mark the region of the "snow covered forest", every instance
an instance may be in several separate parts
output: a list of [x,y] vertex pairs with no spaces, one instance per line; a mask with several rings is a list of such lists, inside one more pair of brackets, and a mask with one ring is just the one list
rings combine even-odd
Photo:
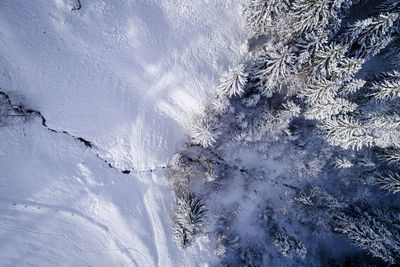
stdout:
[[0,265],[79,266],[272,266],[400,266],[400,0],[256,0],[208,1],[170,0],[161,1],[111,0],[42,0],[32,1],[0,0],[0,241]]
[[242,14],[250,37],[242,49],[243,58],[223,74],[212,98],[202,112],[194,116],[188,144],[176,153],[170,162],[168,174],[177,198],[176,209],[173,219],[176,240],[184,250],[202,235],[207,236],[213,250],[223,266],[386,266],[400,264],[400,212],[399,208],[400,168],[400,0],[247,0]]

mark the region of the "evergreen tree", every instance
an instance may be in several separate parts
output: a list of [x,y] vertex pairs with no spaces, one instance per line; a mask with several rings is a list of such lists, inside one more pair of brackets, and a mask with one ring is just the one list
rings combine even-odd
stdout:
[[384,12],[395,12],[399,13],[400,11],[400,0],[386,0],[378,6],[378,10],[383,13]]
[[291,5],[291,9],[290,14],[292,21],[291,20],[292,31],[295,33],[310,32],[314,31],[318,29],[329,29],[333,30],[337,29],[341,22],[341,9],[347,1],[317,0],[294,0]]
[[332,225],[334,231],[345,236],[355,245],[360,248],[365,250],[370,254],[375,257],[381,258],[384,261],[393,264],[398,260],[400,249],[400,240],[399,229],[398,229],[392,227],[393,219],[388,214],[382,213],[378,216],[372,213],[364,212],[356,208],[350,212],[344,213],[343,211],[336,214],[333,220]]
[[289,0],[248,0],[243,12],[245,17],[246,25],[253,36],[258,36],[264,34],[268,34],[272,32],[277,30],[277,26],[279,25],[279,21],[283,21],[284,14],[288,11],[289,7]]
[[304,53],[306,52],[309,56],[310,59],[314,57],[315,53],[318,52],[325,47],[328,43],[329,38],[328,40],[329,31],[325,31],[317,30],[317,31],[306,33],[300,36],[296,41],[296,46],[300,53]]
[[199,116],[194,118],[193,123],[191,127],[191,136],[193,140],[194,143],[199,144],[206,148],[212,146],[216,141],[218,137],[221,133],[219,129],[219,125],[216,119],[209,116],[202,115],[204,116]]
[[184,248],[188,247],[193,241],[196,235],[201,232],[204,227],[205,223],[206,210],[205,205],[202,199],[191,193],[188,193],[178,198],[176,211],[173,217],[174,226],[175,238],[181,247]]
[[354,78],[356,74],[362,67],[365,61],[364,59],[354,58],[350,58],[346,57],[341,59],[336,66],[335,65],[333,69],[331,69],[331,74],[333,79],[341,79],[343,83],[344,82],[348,82]]
[[349,81],[344,83],[340,89],[339,94],[343,96],[344,96],[355,93],[356,92],[363,87],[366,83],[366,81],[361,79],[353,79]]
[[240,96],[243,94],[247,80],[247,78],[248,74],[246,73],[244,65],[242,64],[233,69],[229,69],[229,71],[223,74],[220,79],[220,84],[218,87],[218,91],[220,95],[225,95],[228,97],[237,96],[235,95]]
[[303,189],[298,191],[297,196],[293,199],[291,203],[297,216],[299,216],[301,222],[310,222],[318,227],[315,231],[321,233],[329,231],[328,225],[332,219],[334,213],[348,206],[346,202],[338,200],[322,188],[314,185],[310,185],[312,186],[307,186]]
[[393,146],[400,147],[400,116],[393,116],[383,115],[381,116],[375,116],[363,122],[361,122],[354,117],[350,116],[339,116],[324,120],[318,126],[321,135],[331,144],[340,146],[345,149],[350,148],[359,150],[363,147],[369,147],[375,145],[382,148],[387,148]]
[[227,113],[230,108],[231,107],[229,99],[226,95],[215,95],[212,101],[212,109],[215,110],[216,113],[221,115],[222,114]]
[[379,147],[383,148],[387,148],[392,146],[400,148],[400,115],[391,115],[385,114],[383,115],[379,115],[373,117],[365,123],[367,131],[369,132],[369,134],[374,136],[374,144]]
[[260,56],[257,60],[255,68],[255,74],[253,78],[257,80],[262,94],[268,97],[270,97],[275,90],[283,87],[283,82],[293,71],[293,65],[295,61],[295,54],[289,49],[285,46],[280,46],[278,45],[274,47],[270,47],[262,56]]
[[348,159],[344,158],[336,158],[334,163],[337,168],[350,168],[354,166],[353,163],[351,163]]

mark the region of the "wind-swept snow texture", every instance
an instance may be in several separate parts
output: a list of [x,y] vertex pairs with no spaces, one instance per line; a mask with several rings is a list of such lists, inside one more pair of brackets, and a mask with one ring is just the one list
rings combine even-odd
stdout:
[[[161,168],[149,174],[136,171],[125,174],[108,166],[99,156],[121,170],[141,170],[163,166],[176,148],[184,142],[184,133],[190,124],[190,115],[200,110],[211,93],[221,72],[236,63],[238,51],[245,38],[240,19],[240,1],[144,0],[81,0],[81,9],[73,10],[74,0],[1,0],[0,5],[0,88],[28,108],[40,111],[49,127],[60,133],[50,131],[43,127],[39,119],[0,128],[0,265],[13,266],[29,265],[46,266],[196,266],[214,259],[198,244],[183,253],[173,240],[170,220],[172,205],[170,190]],[[94,144],[95,148],[86,147],[69,135],[83,138]]]

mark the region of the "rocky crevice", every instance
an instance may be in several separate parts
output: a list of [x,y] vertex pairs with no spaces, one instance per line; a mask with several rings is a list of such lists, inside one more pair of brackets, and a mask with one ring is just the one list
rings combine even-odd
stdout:
[[[48,130],[54,133],[60,134],[64,134],[69,136],[85,146],[90,149],[97,150],[103,150],[98,147],[92,142],[82,137],[76,136],[71,134],[66,131],[62,130],[58,130],[51,128],[47,125],[47,121],[45,117],[40,113],[42,112],[32,109],[27,109],[20,105],[13,104],[8,94],[3,91],[0,91],[0,99],[1,97],[0,106],[3,108],[0,108],[0,118],[5,117],[22,117],[29,118],[30,116],[34,116],[40,118],[42,126]],[[158,170],[167,168],[167,165],[164,165],[153,168],[143,169],[138,169],[134,168],[130,169],[121,169],[116,167],[106,159],[100,156],[98,152],[96,152],[96,156],[101,160],[106,163],[109,167],[118,171],[124,174],[137,173],[150,173]]]

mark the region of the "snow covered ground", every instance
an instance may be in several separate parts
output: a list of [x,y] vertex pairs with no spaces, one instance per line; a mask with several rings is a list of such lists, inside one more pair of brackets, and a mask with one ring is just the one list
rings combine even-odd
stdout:
[[2,0],[0,4],[0,88],[25,106],[40,111],[50,128],[86,139],[95,145],[95,149],[88,148],[67,134],[51,132],[42,126],[39,119],[0,129],[0,265],[77,266],[198,266],[213,259],[198,245],[182,253],[172,239],[170,220],[172,204],[170,189],[161,169],[151,172],[132,171],[129,175],[110,168],[98,155],[122,170],[142,170],[163,166],[178,146],[182,145],[191,114],[200,110],[213,89],[220,72],[237,61],[241,44],[246,38],[240,19],[240,1],[142,0],[97,1],[81,0],[82,8],[71,12],[71,0]]

